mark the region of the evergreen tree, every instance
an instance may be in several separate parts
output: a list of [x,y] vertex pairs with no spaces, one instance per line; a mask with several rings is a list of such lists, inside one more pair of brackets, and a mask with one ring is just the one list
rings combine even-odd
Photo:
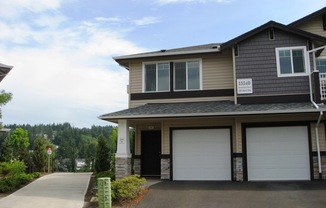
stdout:
[[108,143],[103,135],[100,135],[98,140],[98,144],[97,148],[95,166],[95,172],[97,172],[97,173],[106,171],[110,170],[110,156]]
[[44,173],[45,172],[45,168],[47,163],[48,154],[47,156],[47,144],[46,140],[42,137],[37,137],[34,142],[33,153],[33,160],[36,167],[38,171],[42,171],[42,169]]
[[3,161],[8,162],[14,159],[14,146],[13,142],[8,135],[4,140],[2,144],[1,154],[0,161]]

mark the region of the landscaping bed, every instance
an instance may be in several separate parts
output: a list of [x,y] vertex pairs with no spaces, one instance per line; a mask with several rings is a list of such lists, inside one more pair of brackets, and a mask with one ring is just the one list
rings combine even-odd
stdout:
[[[137,176],[132,176],[123,179],[116,182],[111,182],[112,188],[112,199],[113,197],[112,206],[114,208],[133,208],[137,206],[137,205],[143,198],[148,191],[148,189],[144,187],[146,180]],[[85,201],[83,208],[98,208],[96,177],[94,174],[90,178],[89,185],[85,195],[84,201]]]

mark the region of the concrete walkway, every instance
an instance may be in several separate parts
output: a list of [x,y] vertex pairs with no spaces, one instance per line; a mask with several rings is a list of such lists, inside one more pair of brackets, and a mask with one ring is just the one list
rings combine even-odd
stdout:
[[0,207],[3,208],[82,208],[84,203],[84,196],[87,190],[88,185],[91,173],[54,173],[42,177],[30,184],[8,196],[0,200]]

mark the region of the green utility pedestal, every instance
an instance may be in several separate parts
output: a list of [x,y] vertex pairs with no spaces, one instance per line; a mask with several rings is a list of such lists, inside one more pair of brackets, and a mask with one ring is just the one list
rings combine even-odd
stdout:
[[112,204],[111,199],[111,185],[110,178],[99,178],[98,181],[98,196],[99,208],[111,208]]

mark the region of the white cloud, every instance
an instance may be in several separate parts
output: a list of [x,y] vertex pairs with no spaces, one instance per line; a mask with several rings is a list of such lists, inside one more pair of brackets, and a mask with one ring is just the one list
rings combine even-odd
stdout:
[[233,1],[234,0],[157,0],[156,2],[161,5],[173,4],[188,3],[206,3],[210,2],[223,3],[229,3]]
[[63,23],[67,20],[67,18],[61,15],[57,14],[56,15],[42,14],[43,15],[39,15],[34,21],[36,24],[36,25],[44,27],[56,27]]
[[49,10],[55,10],[59,8],[63,2],[67,2],[67,0],[48,0],[44,1],[36,0],[3,0],[5,1],[0,1],[0,12],[2,17],[11,18],[19,16],[24,12],[31,12],[35,13],[42,12]]
[[104,17],[97,17],[94,19],[98,21],[113,22],[120,22],[123,20],[121,18],[117,17],[112,17],[108,18]]
[[1,88],[13,93],[13,100],[2,109],[4,123],[37,123],[70,122],[74,125],[81,126],[87,126],[102,123],[96,116],[126,108],[128,99],[126,89],[128,82],[128,71],[120,67],[112,60],[112,56],[135,53],[145,50],[124,39],[126,29],[122,30],[113,29],[105,25],[104,19],[97,19],[97,21],[79,22],[70,22],[66,17],[59,14],[52,15],[41,13],[32,21],[22,19],[19,24],[13,25],[0,18],[0,63],[15,66],[1,84]]
[[154,24],[160,22],[160,19],[158,17],[148,16],[149,17],[145,17],[134,21],[135,25],[140,26]]

